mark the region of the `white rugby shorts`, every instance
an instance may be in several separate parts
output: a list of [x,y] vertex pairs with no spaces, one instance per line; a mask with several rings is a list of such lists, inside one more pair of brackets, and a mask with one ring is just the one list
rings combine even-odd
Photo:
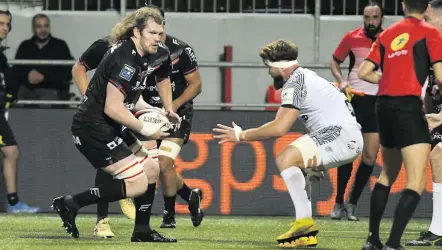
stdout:
[[[307,134],[298,139],[290,144],[297,147],[301,152],[303,156],[305,165],[307,168],[313,157],[316,157],[318,165],[322,165],[327,169],[338,167],[355,160],[363,150],[363,138],[360,126],[356,125],[348,125],[344,126],[338,125],[331,125]],[[317,148],[313,148],[315,144]],[[318,167],[316,166],[309,166],[312,167]]]

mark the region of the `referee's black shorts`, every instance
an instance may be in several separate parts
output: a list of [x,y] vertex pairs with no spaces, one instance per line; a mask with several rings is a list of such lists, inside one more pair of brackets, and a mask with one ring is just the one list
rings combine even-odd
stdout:
[[354,109],[357,121],[361,126],[363,133],[378,133],[378,130],[376,120],[375,107],[377,96],[369,95],[365,95],[363,96],[353,96],[351,102]]
[[422,102],[420,98],[416,96],[379,96],[376,103],[376,113],[380,139],[380,143],[383,147],[400,149],[414,144],[425,143],[430,143],[430,137],[427,120],[426,120]]

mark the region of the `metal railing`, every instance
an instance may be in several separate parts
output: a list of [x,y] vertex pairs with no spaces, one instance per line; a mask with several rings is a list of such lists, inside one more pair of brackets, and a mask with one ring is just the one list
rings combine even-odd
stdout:
[[[278,107],[281,105],[275,104],[246,104],[224,103],[200,103],[196,102],[192,105],[197,109],[216,108],[226,108],[226,107],[242,109],[240,108],[259,108],[274,107]],[[80,101],[73,101],[43,100],[20,100],[16,103],[19,105],[51,105],[70,106],[74,106],[78,105],[82,102]]]
[[[266,68],[265,64],[259,63],[233,62],[198,62],[198,67],[219,68],[224,68],[228,67],[237,68]],[[7,61],[12,65],[46,65],[67,66],[72,66],[77,61],[73,60],[23,60],[14,59]],[[302,65],[309,68],[320,69],[328,69],[330,65],[326,64],[304,64]]]
[[[195,102],[194,106],[198,109],[213,108],[222,108],[229,107],[239,109],[258,108],[275,107],[280,106],[276,104],[246,104],[224,103],[201,103]],[[261,63],[228,62],[199,62],[198,66],[202,68],[224,68],[228,67],[235,68],[266,68],[266,66]],[[14,65],[46,65],[69,66],[73,65],[76,61],[72,60],[9,60],[9,64]],[[51,105],[72,106],[79,105],[80,101],[39,100],[21,100],[16,104],[23,105]],[[303,66],[314,69],[328,69],[330,65],[326,64],[303,64]]]

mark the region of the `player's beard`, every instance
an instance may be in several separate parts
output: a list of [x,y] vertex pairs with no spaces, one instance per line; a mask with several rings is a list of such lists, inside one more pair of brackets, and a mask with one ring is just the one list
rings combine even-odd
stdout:
[[364,24],[364,30],[367,37],[372,38],[376,38],[377,34],[380,32],[382,25],[382,21],[377,27],[373,25],[369,24],[368,25]]
[[283,87],[283,86],[285,82],[282,76],[278,76],[273,78],[274,82],[273,81],[274,87],[277,90]]

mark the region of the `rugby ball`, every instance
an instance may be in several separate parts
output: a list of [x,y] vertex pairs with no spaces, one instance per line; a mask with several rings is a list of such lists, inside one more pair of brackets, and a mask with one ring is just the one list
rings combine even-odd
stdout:
[[160,130],[164,132],[170,130],[172,127],[170,123],[168,118],[164,115],[162,110],[157,108],[150,108],[142,110],[141,110],[135,113],[135,117],[144,123],[148,125],[149,133],[152,134],[159,130]]

